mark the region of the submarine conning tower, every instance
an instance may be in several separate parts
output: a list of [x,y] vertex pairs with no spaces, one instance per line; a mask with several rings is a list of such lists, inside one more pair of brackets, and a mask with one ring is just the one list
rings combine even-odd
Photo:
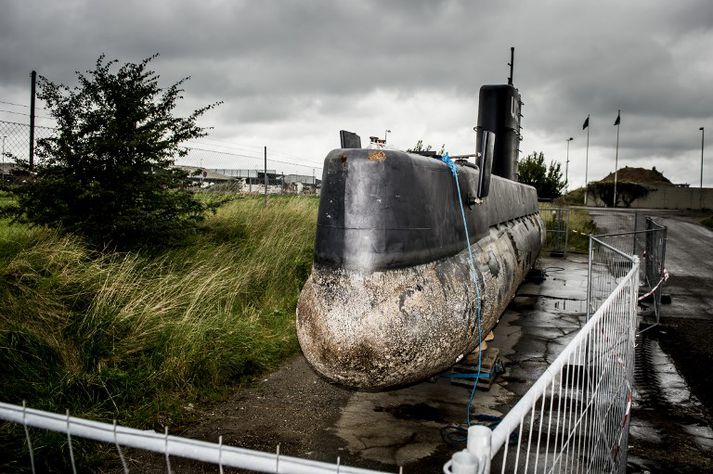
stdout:
[[[495,134],[492,169],[492,174],[511,180],[517,180],[517,165],[519,150],[521,109],[522,103],[519,91],[511,84],[501,84],[499,85],[485,85],[480,88],[477,125],[476,131],[489,131]],[[477,133],[477,140],[476,149],[481,150],[483,133]]]

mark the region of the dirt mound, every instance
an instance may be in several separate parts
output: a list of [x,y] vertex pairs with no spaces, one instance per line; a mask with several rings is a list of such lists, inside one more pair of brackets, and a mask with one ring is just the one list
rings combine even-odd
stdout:
[[[617,181],[640,184],[647,186],[674,186],[673,183],[654,167],[651,169],[632,167],[626,167],[618,170],[617,175]],[[598,182],[614,182],[614,173],[611,173]]]

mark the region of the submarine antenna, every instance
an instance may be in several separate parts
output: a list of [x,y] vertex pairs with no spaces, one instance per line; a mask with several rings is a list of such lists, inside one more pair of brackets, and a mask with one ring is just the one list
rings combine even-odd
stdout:
[[510,51],[511,49],[511,58],[509,63],[508,64],[510,67],[510,74],[508,78],[508,85],[513,85],[513,80],[514,60],[514,52],[515,48],[511,46]]

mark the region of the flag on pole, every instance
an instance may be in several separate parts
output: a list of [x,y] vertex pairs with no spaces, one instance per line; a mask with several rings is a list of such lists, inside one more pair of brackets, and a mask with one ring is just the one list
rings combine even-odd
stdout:
[[589,115],[588,115],[583,124],[582,129],[583,130],[588,128],[589,126]]
[[617,117],[614,123],[614,126],[616,126],[620,124],[620,111],[619,109]]

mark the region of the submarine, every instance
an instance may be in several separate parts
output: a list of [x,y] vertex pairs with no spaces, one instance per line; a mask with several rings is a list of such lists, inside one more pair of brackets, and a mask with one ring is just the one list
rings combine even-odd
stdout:
[[312,270],[300,294],[296,312],[297,337],[305,358],[318,373],[337,383],[363,390],[385,390],[418,382],[440,373],[477,348],[482,338],[494,327],[539,254],[545,235],[534,188],[518,182],[516,177],[521,129],[521,95],[512,83],[512,60],[508,83],[480,87],[476,133],[476,154],[449,159],[430,152],[415,153],[381,148],[362,148],[358,135],[341,131],[341,148],[329,152],[324,163]]

